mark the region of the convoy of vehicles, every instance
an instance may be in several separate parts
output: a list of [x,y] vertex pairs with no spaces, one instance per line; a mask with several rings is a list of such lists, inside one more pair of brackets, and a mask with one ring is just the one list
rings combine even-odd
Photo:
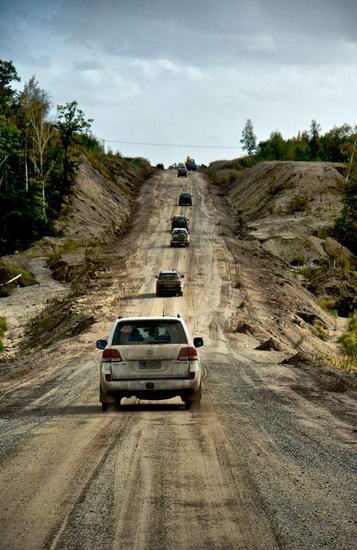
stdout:
[[[199,405],[201,398],[201,367],[197,348],[203,345],[203,338],[192,338],[181,316],[173,317],[163,315],[162,317],[120,317],[115,321],[108,340],[97,340],[97,348],[103,350],[100,366],[100,399],[103,411],[107,410],[110,403],[120,404],[121,398],[134,396],[140,399],[166,399],[177,396],[181,397],[187,409],[194,403]],[[182,296],[184,288],[184,275],[175,269],[170,270],[162,270],[156,278],[156,296]],[[171,246],[189,246],[190,240],[188,220],[184,215],[175,215],[171,221]],[[179,198],[179,206],[192,206],[192,198],[190,193],[182,192]],[[177,165],[177,176],[187,176],[186,166],[182,163]],[[188,158],[186,164],[188,170],[196,170],[195,160]]]
[[185,247],[189,246],[189,242],[190,240],[188,231],[184,228],[176,228],[172,231],[171,238],[171,247],[178,246],[185,246]]

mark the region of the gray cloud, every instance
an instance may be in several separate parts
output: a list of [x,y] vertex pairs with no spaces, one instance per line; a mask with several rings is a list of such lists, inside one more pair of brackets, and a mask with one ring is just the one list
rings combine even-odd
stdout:
[[[47,89],[57,104],[77,99],[87,115],[95,119],[94,128],[99,137],[137,141],[180,143],[238,144],[241,130],[248,116],[252,119],[259,138],[264,140],[276,127],[288,136],[308,126],[312,118],[317,118],[325,130],[334,125],[353,121],[355,100],[357,89],[357,70],[355,61],[357,54],[357,3],[353,0],[299,0],[180,0],[104,0],[99,3],[93,0],[56,1],[34,0],[0,1],[0,50],[3,58],[13,60],[24,82],[35,73],[42,87]],[[184,150],[127,147],[118,145],[127,154],[147,153],[153,161],[172,161],[191,152]],[[222,156],[221,151],[196,150],[193,155],[204,162]],[[238,152],[232,150],[223,154],[233,156]]]

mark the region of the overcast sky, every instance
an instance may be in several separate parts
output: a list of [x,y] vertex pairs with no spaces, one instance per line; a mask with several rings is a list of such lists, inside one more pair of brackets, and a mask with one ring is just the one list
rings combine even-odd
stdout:
[[[0,58],[13,61],[24,84],[33,74],[50,95],[55,105],[76,99],[87,116],[94,119],[93,132],[100,139],[139,142],[238,146],[242,129],[248,117],[252,120],[258,140],[266,139],[272,130],[279,129],[286,138],[309,126],[311,119],[317,119],[324,131],[343,123],[356,124],[357,76],[357,0],[61,0],[0,0]],[[124,154],[145,156],[153,162],[170,163],[184,159],[187,154],[204,163],[220,158],[232,158],[241,154],[239,149],[154,147],[110,144]]]

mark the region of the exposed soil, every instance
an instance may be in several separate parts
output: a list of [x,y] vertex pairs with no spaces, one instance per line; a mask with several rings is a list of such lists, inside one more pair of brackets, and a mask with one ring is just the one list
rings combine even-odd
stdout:
[[[91,314],[86,315],[73,310],[71,286],[78,292],[88,285],[96,267],[97,250],[117,235],[122,235],[127,230],[143,178],[139,176],[135,167],[115,156],[91,162],[83,156],[72,192],[70,204],[56,222],[57,237],[44,237],[25,252],[2,258],[2,264],[14,274],[23,273],[19,286],[15,284],[8,287],[10,296],[0,299],[0,315],[6,317],[8,328],[4,341],[6,358],[13,357],[20,345],[26,348],[36,343],[47,348],[52,338],[61,338],[75,332],[79,333],[94,320]],[[32,336],[23,341],[26,330]]]
[[[175,171],[165,171],[143,185],[133,223],[127,235],[107,243],[96,257],[92,277],[85,291],[73,297],[69,308],[63,304],[58,325],[39,329],[37,344],[32,331],[26,353],[14,361],[2,364],[0,410],[0,517],[1,547],[5,549],[57,548],[198,549],[314,549],[348,550],[356,536],[356,393],[353,389],[353,378],[332,369],[323,369],[311,358],[317,349],[328,350],[330,345],[313,332],[317,322],[330,329],[331,318],[316,306],[313,296],[274,262],[271,253],[234,237],[234,219],[223,199],[201,174],[191,173],[187,181],[177,180]],[[203,336],[205,343],[201,356],[206,372],[201,410],[186,411],[179,398],[156,403],[127,398],[120,409],[101,413],[98,397],[98,364],[100,354],[94,348],[95,339],[106,336],[115,317],[119,314],[160,314],[182,314],[194,336]],[[186,275],[183,298],[155,298],[154,276],[160,268],[176,267]],[[191,244],[186,250],[169,248],[169,217],[183,210],[191,217]],[[183,189],[193,192],[193,208],[178,208],[178,195]],[[77,320],[91,318],[91,325],[72,330],[73,311]]]

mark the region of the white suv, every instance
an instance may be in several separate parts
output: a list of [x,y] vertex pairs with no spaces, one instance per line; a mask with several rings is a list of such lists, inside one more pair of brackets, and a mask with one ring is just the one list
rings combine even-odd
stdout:
[[187,229],[183,228],[176,228],[172,230],[171,239],[171,247],[178,246],[189,246],[190,238]]
[[203,346],[203,338],[192,339],[186,325],[180,316],[175,317],[164,316],[160,317],[134,317],[118,318],[113,325],[108,341],[99,339],[96,344],[97,348],[103,350],[100,368],[100,399],[104,412],[108,407],[108,403],[120,403],[122,397],[135,396],[140,399],[167,399],[178,395],[183,400],[187,409],[194,403],[199,405],[201,398],[201,369],[199,356],[197,348]]

